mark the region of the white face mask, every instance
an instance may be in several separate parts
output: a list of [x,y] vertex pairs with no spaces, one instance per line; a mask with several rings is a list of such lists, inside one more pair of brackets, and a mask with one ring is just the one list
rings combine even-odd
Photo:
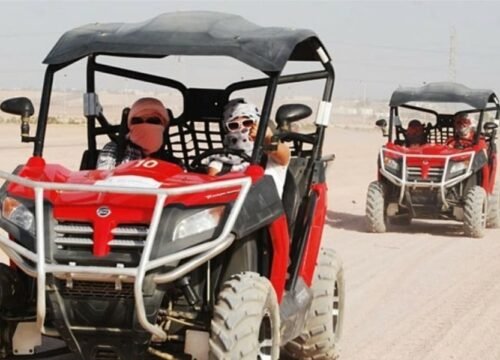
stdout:
[[249,128],[241,128],[240,130],[231,132],[226,134],[224,138],[224,145],[228,148],[238,150],[243,150],[247,155],[251,156],[253,149],[254,144],[249,135]]

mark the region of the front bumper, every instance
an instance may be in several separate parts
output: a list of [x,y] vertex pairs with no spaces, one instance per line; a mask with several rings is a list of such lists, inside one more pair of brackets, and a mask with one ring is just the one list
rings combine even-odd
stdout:
[[[45,328],[46,304],[47,274],[51,274],[60,279],[119,282],[132,282],[137,320],[144,329],[160,340],[166,340],[166,334],[160,327],[148,321],[143,296],[143,289],[146,273],[155,270],[161,270],[152,276],[153,282],[157,284],[169,283],[183,276],[222,252],[231,245],[235,237],[231,232],[236,221],[251,185],[251,178],[245,178],[220,181],[209,184],[196,185],[167,189],[154,189],[135,187],[50,183],[33,181],[0,171],[0,179],[34,189],[35,199],[36,242],[34,252],[0,234],[0,247],[15,264],[27,274],[37,279],[37,326],[43,334],[58,335],[56,330]],[[53,258],[51,254],[46,254],[46,244],[44,222],[44,190],[99,192],[112,193],[156,195],[156,201],[149,229],[138,266],[132,267],[114,267],[55,264],[47,260]],[[213,240],[206,242],[151,260],[151,255],[165,202],[168,196],[196,193],[224,188],[240,187],[240,191],[232,207],[219,236]],[[189,259],[170,271],[163,271],[164,267],[184,259]]]
[[[398,201],[399,205],[404,206],[405,193],[408,188],[417,188],[438,189],[440,199],[445,208],[451,207],[446,198],[446,189],[451,187],[461,182],[471,176],[473,172],[472,167],[475,153],[472,151],[449,155],[437,155],[409,154],[384,148],[380,150],[380,174],[392,183],[400,188]],[[426,180],[419,176],[421,170],[416,167],[408,167],[407,163],[409,158],[417,158],[425,161],[428,159],[441,159],[444,164],[442,167],[429,168],[429,175]],[[468,159],[468,163],[467,167],[463,173],[457,176],[449,177],[449,171],[450,163],[455,159]],[[387,155],[398,158],[401,162],[401,168],[398,176],[387,169],[384,162],[384,157]]]

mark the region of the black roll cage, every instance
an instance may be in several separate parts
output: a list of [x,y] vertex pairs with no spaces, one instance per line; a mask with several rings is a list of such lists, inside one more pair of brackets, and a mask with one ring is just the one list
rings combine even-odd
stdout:
[[[477,129],[481,129],[484,117],[484,112],[496,111],[495,119],[500,119],[500,102],[498,98],[493,93],[491,102],[495,104],[495,107],[488,107],[480,109],[475,109],[463,110],[459,111],[454,114],[443,114],[431,109],[426,108],[414,105],[406,104],[395,106],[390,106],[389,129],[389,137],[388,142],[394,142],[395,131],[392,130],[395,128],[394,121],[395,117],[399,117],[399,107],[423,112],[435,115],[438,120],[440,116],[453,117],[459,114],[466,114],[479,113],[479,117],[477,125]],[[474,139],[474,143],[478,143],[480,135],[480,131],[476,131]]]
[[[251,163],[256,164],[261,163],[265,133],[269,120],[277,87],[280,84],[294,83],[312,80],[326,79],[321,101],[331,102],[335,78],[334,68],[330,61],[321,62],[325,70],[283,75],[279,72],[265,73],[269,77],[242,81],[231,84],[223,90],[227,100],[234,91],[268,86],[267,87],[261,111],[261,115]],[[96,61],[98,54],[88,55],[86,78],[86,93],[95,93],[95,76],[96,72],[104,73],[165,86],[178,90],[184,97],[189,88],[180,82],[169,78],[149,74],[114,66],[102,64]],[[42,156],[43,152],[53,82],[55,73],[78,61],[76,60],[67,63],[47,66],[44,79],[33,152],[33,156]],[[92,115],[87,117],[87,136],[89,156],[95,156],[97,152],[96,135],[107,134],[112,138],[112,132],[118,130],[118,125],[111,125],[102,117]],[[312,152],[312,160],[319,160],[322,155],[322,146],[324,139],[325,126],[317,124],[315,133],[311,137],[313,147]],[[101,128],[96,128],[96,120],[100,123]],[[183,118],[181,113],[178,118]]]

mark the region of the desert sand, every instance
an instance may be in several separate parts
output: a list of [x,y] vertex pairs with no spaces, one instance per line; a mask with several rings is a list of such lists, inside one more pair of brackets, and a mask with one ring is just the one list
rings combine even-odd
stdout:
[[[345,321],[341,343],[341,360],[397,360],[500,359],[500,302],[500,229],[488,230],[484,239],[470,239],[463,236],[461,223],[416,221],[409,227],[399,227],[385,234],[365,233],[364,212],[366,188],[376,175],[376,153],[384,139],[377,130],[362,130],[332,127],[328,130],[324,154],[335,153],[336,159],[330,167],[328,175],[329,195],[329,208],[324,234],[324,244],[337,250],[344,262],[346,285]],[[85,129],[79,125],[50,125],[47,133],[45,157],[50,162],[62,163],[76,170],[85,144]],[[18,127],[13,125],[0,125],[0,169],[10,171],[27,158],[31,152],[31,144],[20,144]],[[59,357],[60,360],[72,357]]]

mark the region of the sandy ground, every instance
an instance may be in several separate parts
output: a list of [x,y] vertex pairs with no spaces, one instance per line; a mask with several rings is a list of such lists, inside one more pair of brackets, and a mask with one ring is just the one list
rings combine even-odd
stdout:
[[[343,337],[341,343],[341,359],[369,360],[458,359],[500,359],[500,343],[497,338],[500,331],[500,230],[488,230],[484,239],[470,239],[463,237],[460,223],[415,221],[411,228],[398,228],[387,234],[369,234],[364,231],[365,192],[369,182],[375,178],[377,150],[383,141],[379,131],[330,128],[325,145],[325,153],[336,153],[336,159],[329,169],[329,211],[324,235],[327,245],[336,249],[344,261],[346,284],[346,309]],[[60,162],[77,169],[85,143],[85,132],[82,126],[54,126],[48,130],[46,157],[50,162]],[[0,169],[10,171],[31,153],[31,145],[20,144],[17,126],[0,125]]]

